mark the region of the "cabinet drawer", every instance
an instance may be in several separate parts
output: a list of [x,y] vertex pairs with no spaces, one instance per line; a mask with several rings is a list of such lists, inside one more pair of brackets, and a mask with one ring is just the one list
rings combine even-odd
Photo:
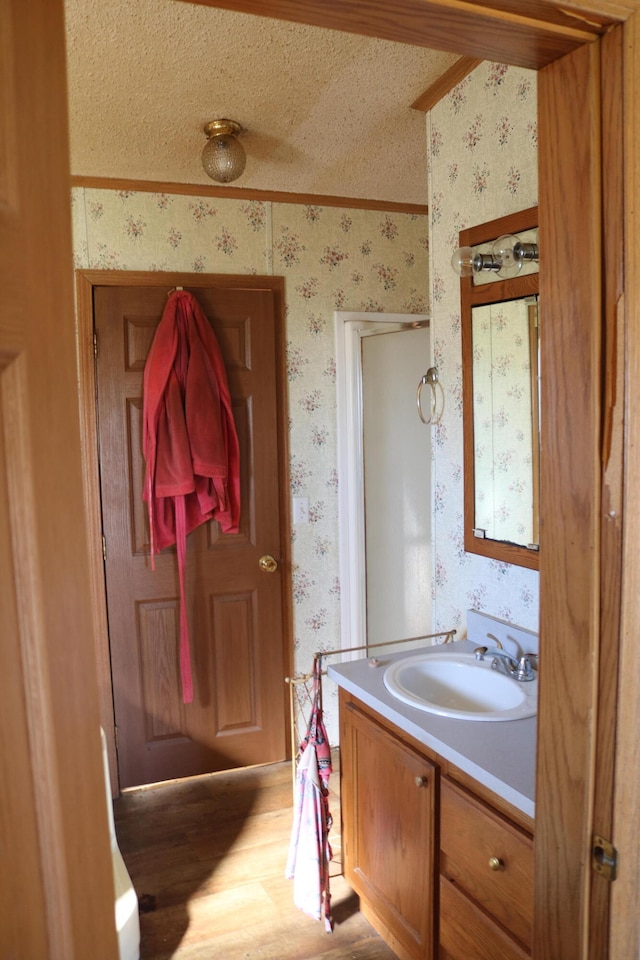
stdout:
[[440,871],[443,877],[454,883],[486,911],[492,915],[526,947],[531,949],[533,902],[533,846],[531,837],[487,806],[450,781],[443,779],[441,794],[441,848]]
[[449,881],[441,876],[440,887],[440,941],[439,960],[519,960],[528,960],[529,955]]

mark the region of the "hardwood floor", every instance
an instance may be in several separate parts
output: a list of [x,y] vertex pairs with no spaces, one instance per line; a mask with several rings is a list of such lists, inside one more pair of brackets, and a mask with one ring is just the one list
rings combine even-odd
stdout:
[[141,960],[355,960],[395,960],[395,954],[386,946],[359,912],[357,898],[341,876],[339,799],[337,793],[339,774],[334,770],[330,803],[335,822],[330,835],[333,852],[331,888],[335,929],[328,935],[321,923],[305,916],[292,902],[292,882],[284,877],[292,817],[292,783],[290,763],[283,763],[216,774],[127,791],[114,805],[118,841],[141,905]]

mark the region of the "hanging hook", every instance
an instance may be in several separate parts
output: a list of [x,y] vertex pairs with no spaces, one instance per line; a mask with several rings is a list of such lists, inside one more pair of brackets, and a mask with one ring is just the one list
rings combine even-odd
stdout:
[[[416,400],[419,417],[425,425],[437,425],[441,420],[444,410],[444,392],[442,386],[439,381],[438,371],[436,367],[431,367],[427,371],[418,384]],[[429,417],[425,418],[422,407],[422,390],[426,383],[431,387],[430,396],[430,406],[431,408]],[[442,404],[439,414],[437,412],[437,397],[436,388],[439,386]]]

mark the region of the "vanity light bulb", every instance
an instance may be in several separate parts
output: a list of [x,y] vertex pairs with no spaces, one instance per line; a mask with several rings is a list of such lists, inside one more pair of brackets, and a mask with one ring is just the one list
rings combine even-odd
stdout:
[[519,244],[518,237],[511,235],[503,235],[494,242],[492,249],[492,256],[500,265],[497,274],[502,278],[509,278],[514,277],[520,272],[522,265],[522,259],[518,258],[513,249]]
[[454,271],[458,276],[465,277],[471,276],[474,271],[474,254],[471,247],[461,247],[454,251],[451,260],[451,265]]

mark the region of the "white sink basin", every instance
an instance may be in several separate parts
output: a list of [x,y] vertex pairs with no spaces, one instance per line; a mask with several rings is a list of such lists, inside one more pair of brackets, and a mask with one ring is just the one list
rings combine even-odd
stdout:
[[519,682],[491,668],[493,658],[489,654],[484,661],[475,660],[474,654],[454,651],[440,651],[420,654],[396,661],[387,668],[384,675],[384,683],[391,694],[401,701],[419,709],[446,717],[477,721],[505,721],[526,718],[536,714],[538,681]]

